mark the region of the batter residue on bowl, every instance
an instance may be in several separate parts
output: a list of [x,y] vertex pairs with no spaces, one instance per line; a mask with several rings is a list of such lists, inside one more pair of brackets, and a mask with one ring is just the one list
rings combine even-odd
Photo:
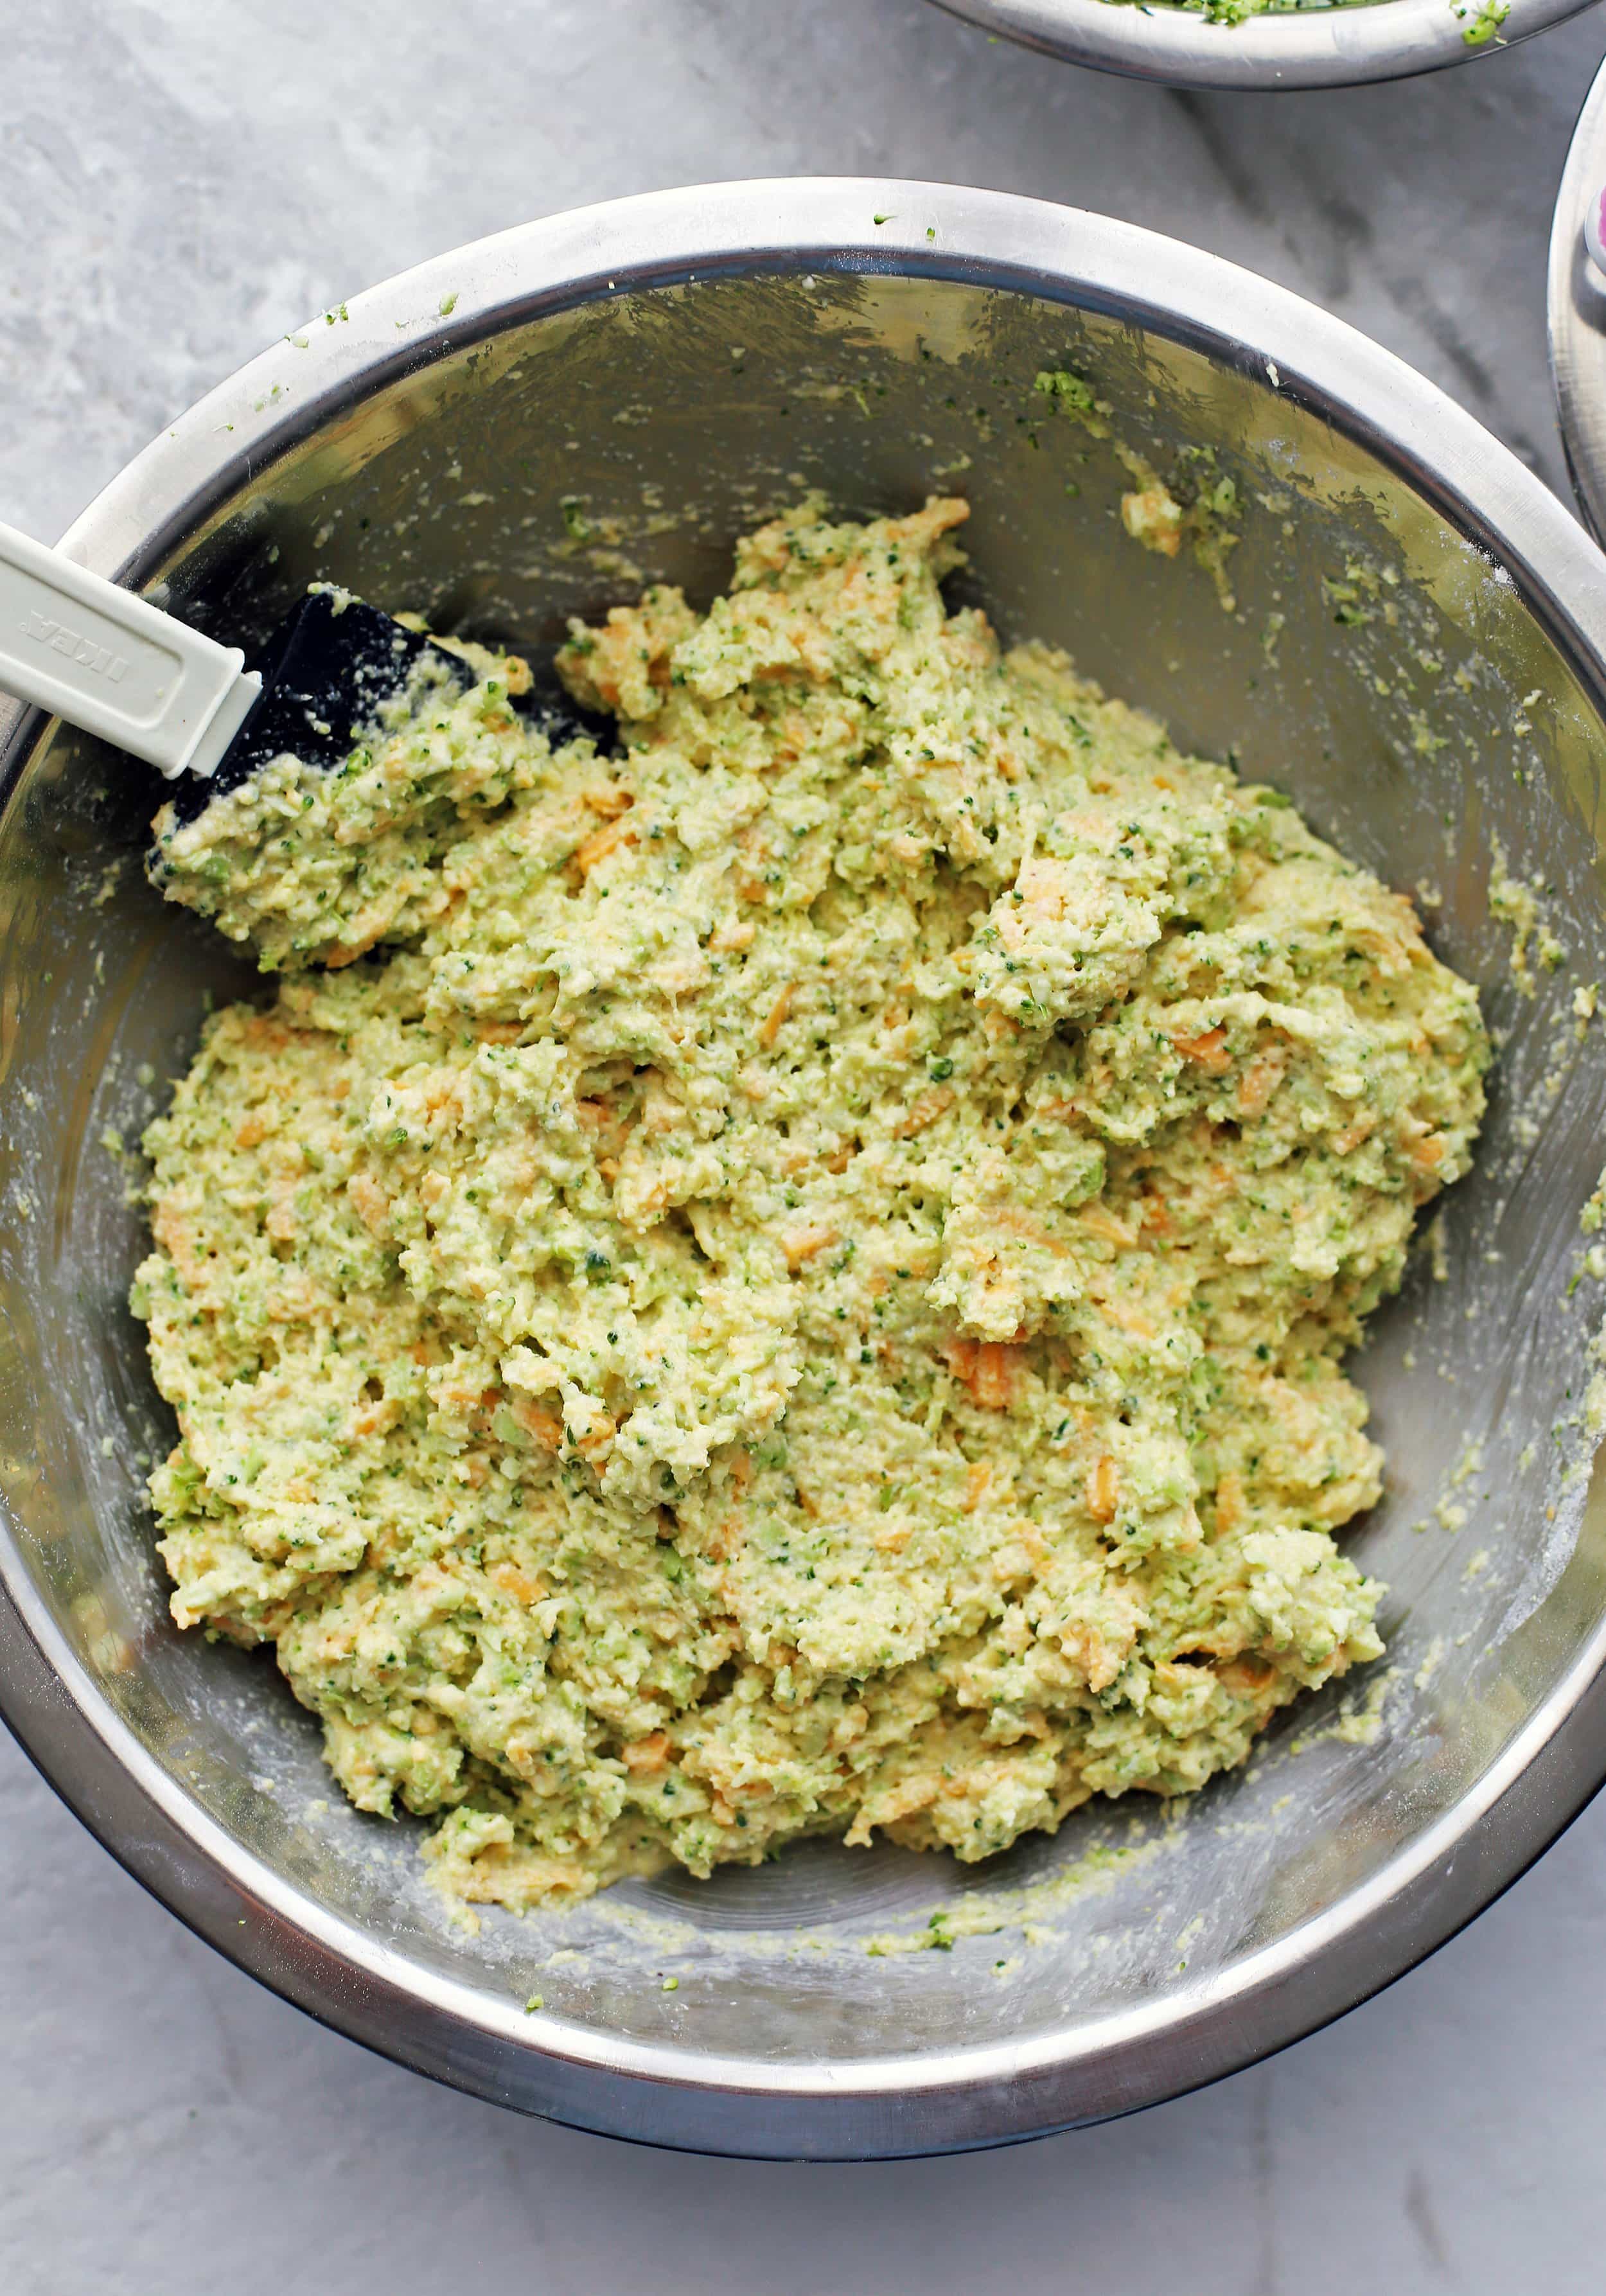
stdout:
[[675,1857],[699,1874],[820,1830],[985,1857],[1098,1793],[1186,1792],[1245,1757],[1275,1709],[1378,1651],[1377,1595],[1333,1537],[1378,1496],[1380,1458],[1341,1357],[1400,1275],[1416,1209],[1467,1168],[1488,1052],[1473,989],[1428,952],[1410,905],[1320,841],[1277,792],[1176,751],[1161,728],[1033,644],[1003,656],[986,619],[940,598],[964,504],[937,500],[910,518],[837,525],[808,504],[742,541],[730,592],[702,616],[666,588],[573,636],[560,665],[575,696],[619,718],[621,753],[550,745],[511,705],[525,666],[481,653],[471,693],[426,692],[329,777],[287,758],[186,825],[159,818],[158,882],[258,949],[277,998],[219,1012],[149,1146],[154,1244],[134,1295],[183,1439],[152,1481],[178,1621],[271,1644],[355,1802],[438,1819],[425,1852],[458,1897],[532,1906]]

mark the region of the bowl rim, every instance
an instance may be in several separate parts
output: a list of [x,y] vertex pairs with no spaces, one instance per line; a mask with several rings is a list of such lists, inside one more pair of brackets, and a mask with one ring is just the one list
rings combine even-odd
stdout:
[[1606,63],[1602,63],[1585,99],[1569,144],[1553,214],[1548,256],[1547,307],[1550,359],[1559,424],[1569,472],[1582,514],[1596,537],[1606,536],[1606,283],[1589,258],[1583,240],[1586,209],[1606,185]]
[[[315,1904],[231,1837],[144,1749],[73,1654],[29,1576],[12,1520],[0,1507],[0,1711],[50,1783],[127,1869],[227,1957],[316,2017],[397,2061],[480,2095],[604,2133],[745,2157],[886,2158],[1009,2142],[1138,2108],[1210,2081],[1286,2046],[1381,1988],[1450,1937],[1526,1870],[1606,1780],[1606,1616],[1600,1620],[1561,1679],[1459,1803],[1327,1911],[1217,1972],[1183,1980],[1155,2001],[1043,2037],[855,2062],[779,2062],[625,2040],[491,1996],[419,1965]],[[911,182],[815,178],[704,185],[588,207],[527,224],[433,258],[316,317],[237,371],[137,455],[70,528],[61,546],[95,570],[149,587],[175,548],[243,482],[373,391],[529,320],[608,298],[721,275],[899,275],[1006,289],[1127,319],[1266,385],[1359,441],[1437,508],[1524,600],[1594,695],[1606,701],[1606,561],[1560,502],[1479,423],[1402,361],[1299,297],[1218,258],[1121,222],[1010,194]],[[0,718],[0,807],[47,721],[16,709]]]
[[1354,85],[1413,76],[1478,61],[1528,39],[1594,4],[1596,0],[1513,0],[1495,34],[1472,44],[1450,0],[1363,0],[1250,18],[1237,25],[1217,23],[1166,0],[935,0],[935,4],[964,20],[1056,57],[1118,75],[1198,88],[1289,90]]

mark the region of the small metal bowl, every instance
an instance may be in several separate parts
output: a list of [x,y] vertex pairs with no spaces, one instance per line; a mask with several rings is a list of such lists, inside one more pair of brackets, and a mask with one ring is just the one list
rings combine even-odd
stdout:
[[[1606,1042],[1574,1015],[1575,980],[1606,980],[1601,759],[1606,752],[1606,560],[1534,476],[1431,385],[1345,325],[1246,272],[1128,226],[1021,199],[916,184],[801,181],[680,191],[552,218],[462,250],[311,320],[163,432],[72,528],[64,547],[217,633],[250,643],[313,577],[534,648],[655,578],[710,596],[738,533],[809,485],[862,514],[961,488],[972,503],[960,596],[985,603],[1006,634],[1063,643],[1089,675],[1168,718],[1178,741],[1280,784],[1347,852],[1422,897],[1437,946],[1480,984],[1503,1052],[1479,1168],[1445,1204],[1440,1277],[1426,1253],[1356,1365],[1390,1462],[1387,1498],[1348,1543],[1388,1586],[1389,1663],[1281,1717],[1250,1767],[1170,1815],[1151,1801],[1080,1813],[983,1871],[897,1851],[805,1843],[762,1869],[627,1883],[569,1913],[459,1930],[423,1881],[414,1825],[388,1826],[344,1805],[271,1661],[175,1631],[140,1488],[173,1431],[124,1300],[143,1241],[122,1149],[160,1103],[211,998],[260,991],[217,936],[159,902],[140,874],[154,777],[34,714],[0,711],[0,1704],[45,1775],[114,1853],[199,1932],[310,2013],[404,2062],[496,2101],[617,2135],[732,2153],[846,2159],[997,2144],[1153,2103],[1273,2051],[1387,1983],[1478,1912],[1543,1849],[1606,1775],[1606,1501],[1579,1419],[1602,1287],[1577,1262],[1606,1127]],[[1201,568],[1143,554],[1122,530],[1123,467],[1037,380],[1068,366],[1089,378],[1120,440],[1159,467],[1231,477],[1244,513],[1228,611]],[[1564,918],[1569,963],[1521,995],[1489,890],[1495,848],[1516,879],[1541,874]]]
[[1552,366],[1563,445],[1578,502],[1596,537],[1606,537],[1606,278],[1587,254],[1584,238],[1586,209],[1606,189],[1606,68],[1602,66],[1587,95],[1570,144],[1555,208],[1549,253],[1548,316]]
[[1536,35],[1594,4],[1594,0],[1513,0],[1504,18],[1478,38],[1479,0],[1370,0],[1370,4],[1321,7],[1253,16],[1236,25],[1212,22],[1199,13],[1157,0],[1151,5],[1122,4],[1122,0],[935,0],[955,15],[1061,59],[1129,77],[1201,88],[1298,89],[1352,85],[1413,76],[1477,60]]

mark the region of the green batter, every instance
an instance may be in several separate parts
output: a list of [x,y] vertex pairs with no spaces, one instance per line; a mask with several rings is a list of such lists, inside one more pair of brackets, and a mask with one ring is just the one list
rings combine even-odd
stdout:
[[508,705],[525,665],[478,653],[473,691],[421,690],[332,776],[287,758],[184,827],[160,816],[157,882],[258,950],[277,996],[219,1013],[148,1144],[154,1245],[134,1292],[182,1439],[152,1482],[179,1622],[272,1644],[356,1804],[434,1819],[425,1854],[455,1895],[528,1907],[676,1857],[700,1875],[821,1831],[985,1857],[1097,1794],[1187,1792],[1244,1758],[1276,1708],[1378,1651],[1377,1595],[1332,1537],[1378,1496],[1380,1457],[1340,1359],[1400,1275],[1416,1209],[1467,1168],[1488,1054],[1473,988],[1432,958],[1409,904],[1317,840],[1278,793],[1176,751],[1160,728],[1034,644],[1004,656],[979,612],[946,613],[938,586],[967,506],[939,500],[907,519],[842,526],[807,504],[742,542],[730,592],[702,616],[666,588],[573,636],[560,665],[578,699],[618,716],[623,754],[550,744]]

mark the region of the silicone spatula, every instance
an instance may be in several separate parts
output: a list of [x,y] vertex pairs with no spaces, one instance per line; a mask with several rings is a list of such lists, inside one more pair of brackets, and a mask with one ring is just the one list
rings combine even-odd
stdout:
[[427,659],[443,682],[466,686],[475,676],[462,659],[366,604],[326,586],[315,588],[298,605],[252,668],[240,649],[225,646],[14,529],[0,525],[0,688],[144,759],[170,779],[186,772],[209,779],[213,791],[234,786],[274,757],[289,751],[313,764],[334,766],[348,754],[354,734]]

